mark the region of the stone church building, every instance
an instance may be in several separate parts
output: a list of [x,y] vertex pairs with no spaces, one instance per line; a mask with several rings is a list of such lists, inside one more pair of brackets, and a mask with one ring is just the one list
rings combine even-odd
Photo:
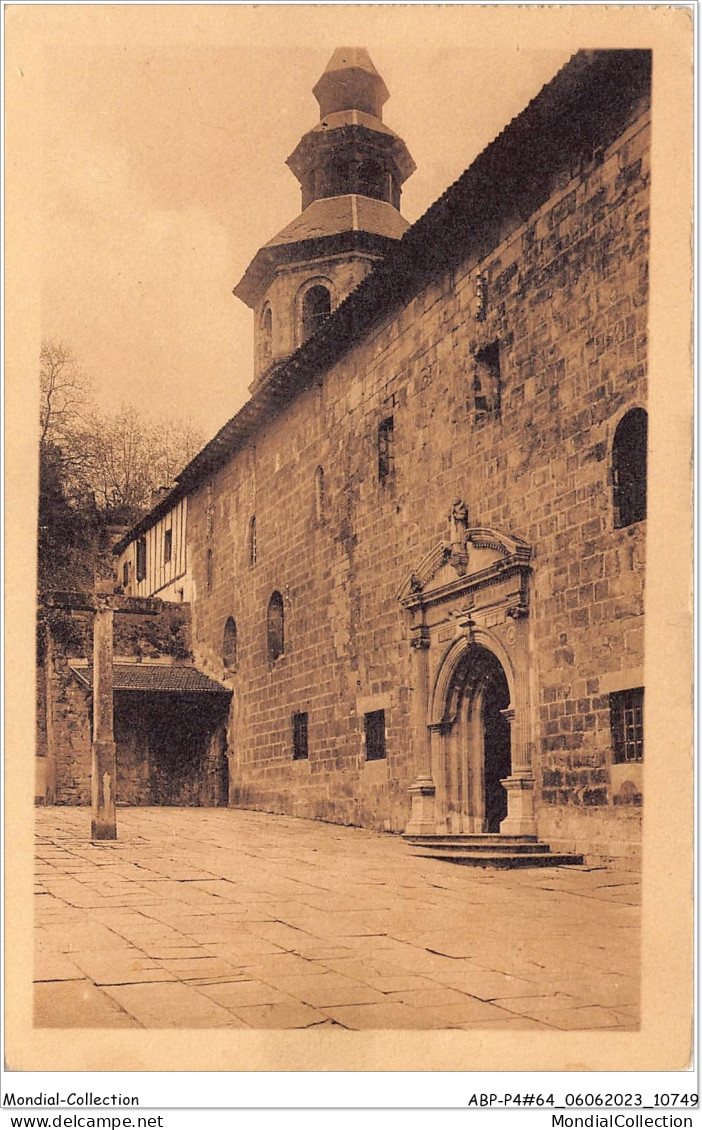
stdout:
[[230,693],[224,722],[229,804],[422,837],[530,837],[591,858],[635,858],[640,840],[643,753],[648,225],[651,55],[646,51],[582,51],[577,54],[411,228],[400,213],[402,185],[416,167],[405,144],[382,119],[388,92],[364,48],[337,50],[314,89],[321,115],[287,161],[302,188],[301,214],[257,252],[233,292],[251,308],[256,333],[252,397],[182,472],[173,491],[117,547],[119,580],[148,575],[147,555],[167,552],[154,535],[176,512],[191,609],[192,650],[198,670]]

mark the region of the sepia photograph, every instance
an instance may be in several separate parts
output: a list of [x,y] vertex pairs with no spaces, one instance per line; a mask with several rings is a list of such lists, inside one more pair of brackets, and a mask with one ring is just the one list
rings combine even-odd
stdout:
[[[30,558],[8,557],[8,572],[33,608],[34,632],[23,640],[24,708],[6,750],[30,850],[7,895],[21,914],[32,985],[8,1031],[20,1070],[203,1069],[210,1040],[245,1049],[252,1069],[296,1069],[341,1067],[348,1048],[365,1069],[394,1069],[361,1041],[387,1031],[436,1049],[406,1068],[452,1068],[459,1048],[515,1048],[510,1067],[567,1069],[568,1047],[585,1047],[577,1068],[686,1067],[691,1037],[691,896],[679,899],[692,870],[691,445],[690,284],[692,22],[683,10],[592,6],[570,22],[560,8],[380,6],[17,5],[8,9],[8,263],[16,300],[31,269],[36,293],[18,367],[7,361],[8,431],[22,430],[26,478],[8,476],[10,537],[21,527]],[[191,1031],[202,1052],[154,1052],[161,1029]],[[656,323],[651,281],[678,274]],[[648,950],[641,907],[661,897]],[[677,88],[657,81],[677,69],[686,101],[669,110]],[[657,968],[645,957],[664,946],[674,959]],[[684,156],[679,166],[658,157],[660,144]],[[665,633],[658,601],[671,586]],[[657,1020],[661,992],[672,1013]]]

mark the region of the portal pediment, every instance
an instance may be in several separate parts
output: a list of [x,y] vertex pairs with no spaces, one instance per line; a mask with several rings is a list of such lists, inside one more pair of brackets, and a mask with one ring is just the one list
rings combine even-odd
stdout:
[[397,599],[408,609],[424,606],[462,594],[491,586],[521,574],[522,586],[526,593],[526,575],[530,570],[531,548],[527,543],[513,535],[487,527],[461,527],[461,523],[453,518],[451,522],[451,540],[438,542],[405,578],[397,594]]

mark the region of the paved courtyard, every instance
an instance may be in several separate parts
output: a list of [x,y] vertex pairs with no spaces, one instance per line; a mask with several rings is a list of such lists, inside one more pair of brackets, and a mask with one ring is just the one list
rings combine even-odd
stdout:
[[639,875],[618,870],[569,868],[491,871],[420,858],[400,837],[241,810],[213,809],[131,808],[118,810],[119,841],[99,845],[89,842],[90,811],[67,808],[37,808],[35,1027],[292,1029],[323,1025],[356,1029],[630,1029],[638,1027],[639,971]]

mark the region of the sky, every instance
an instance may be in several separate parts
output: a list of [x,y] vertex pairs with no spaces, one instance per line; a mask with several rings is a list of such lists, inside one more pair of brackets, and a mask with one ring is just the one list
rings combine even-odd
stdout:
[[34,55],[10,48],[10,62],[39,72],[40,97],[33,125],[41,171],[38,195],[42,336],[69,342],[92,383],[99,405],[108,412],[130,403],[157,414],[172,412],[195,423],[207,440],[244,402],[252,375],[252,313],[230,293],[258,249],[300,212],[300,188],[284,161],[320,116],[312,90],[336,46],[366,46],[390,91],[383,118],[406,142],[418,168],[403,190],[402,212],[414,222],[578,48],[578,36],[556,35],[535,10],[521,9],[521,20],[501,24],[499,12],[465,6],[452,8],[341,6],[144,5],[106,6],[39,5],[19,12],[36,33]]

